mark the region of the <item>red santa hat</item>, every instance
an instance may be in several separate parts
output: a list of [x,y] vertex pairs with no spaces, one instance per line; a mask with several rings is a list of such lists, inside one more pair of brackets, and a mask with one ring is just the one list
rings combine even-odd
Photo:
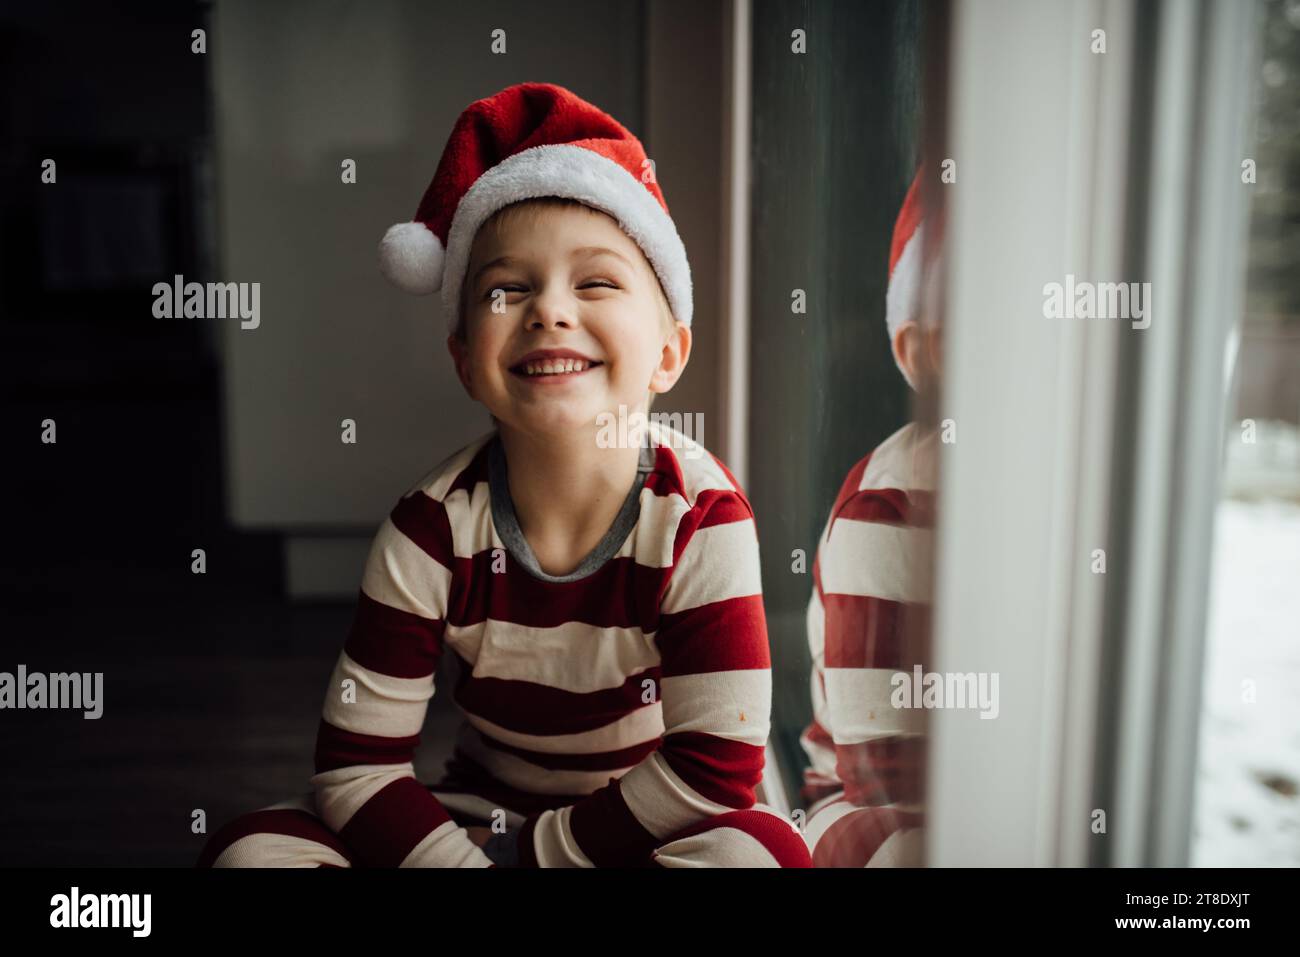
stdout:
[[553,84],[531,82],[514,85],[470,104],[456,121],[434,175],[411,221],[389,227],[379,246],[380,271],[399,288],[416,295],[440,291],[449,329],[455,324],[471,246],[480,226],[502,207],[524,199],[548,196],[571,198],[609,214],[640,247],[657,274],[675,318],[689,326],[692,318],[692,285],[686,253],[641,142],[612,117],[564,88]]

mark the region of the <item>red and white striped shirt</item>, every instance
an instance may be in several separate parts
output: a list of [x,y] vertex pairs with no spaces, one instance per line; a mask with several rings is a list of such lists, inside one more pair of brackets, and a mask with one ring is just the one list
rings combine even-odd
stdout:
[[914,845],[903,852],[899,840],[921,824],[925,746],[923,711],[896,708],[891,704],[892,676],[924,662],[929,632],[935,434],[923,437],[915,423],[908,423],[855,465],[844,480],[820,539],[813,570],[813,590],[807,610],[807,631],[813,666],[811,680],[813,719],[800,738],[809,760],[801,795],[807,810],[805,833],[817,866],[862,866],[885,861],[917,864]]
[[[640,491],[635,523],[609,559],[578,581],[543,580],[528,570],[498,532],[490,476],[495,430],[449,457],[400,499],[376,535],[364,573],[355,621],[334,670],[319,730],[314,778],[319,814],[368,866],[488,866],[491,862],[447,812],[451,806],[488,818],[499,807],[519,833],[520,864],[552,867],[614,866],[643,860],[665,836],[714,815],[753,806],[763,766],[771,709],[770,657],[761,595],[758,544],[751,505],[726,466],[683,434],[654,421],[647,436],[653,462]],[[464,717],[447,779],[431,789],[416,779],[412,761],[434,685],[435,668],[446,652],[460,667],[453,697]]]

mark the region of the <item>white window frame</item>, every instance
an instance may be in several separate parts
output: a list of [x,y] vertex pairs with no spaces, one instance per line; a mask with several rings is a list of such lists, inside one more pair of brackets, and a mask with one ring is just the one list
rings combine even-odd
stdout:
[[[1007,0],[953,6],[948,152],[957,163],[958,181],[948,188],[945,395],[940,417],[955,420],[958,440],[943,451],[933,660],[938,671],[999,673],[1000,716],[990,722],[973,711],[932,711],[926,860],[933,865],[1185,865],[1188,860],[1209,556],[1224,421],[1223,358],[1231,322],[1240,310],[1246,195],[1237,179],[1254,57],[1254,6],[1228,2],[1135,4],[1090,0],[1067,5]],[[1153,282],[1152,327],[1136,331],[1122,320],[1055,320],[1042,317],[1042,287],[1072,274],[1081,279]],[[1154,55],[1154,85],[1141,85],[1138,65]],[[1134,47],[1148,15],[1155,49]],[[1106,53],[1090,51],[1096,28],[1106,29]],[[1106,574],[1092,572],[1096,548],[1106,552]],[[1097,811],[1105,813],[1106,834],[1093,833]]]

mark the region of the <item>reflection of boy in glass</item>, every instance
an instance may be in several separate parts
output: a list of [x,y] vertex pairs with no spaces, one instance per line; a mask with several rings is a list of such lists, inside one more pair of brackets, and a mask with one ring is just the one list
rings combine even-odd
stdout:
[[[813,589],[806,616],[813,667],[811,681],[813,720],[800,737],[810,761],[801,793],[806,811],[804,833],[817,866],[920,866],[925,739],[922,711],[915,707],[895,707],[892,701],[900,672],[911,687],[914,665],[924,665],[928,627],[935,450],[939,434],[911,421],[853,466],[843,482],[820,539],[813,570]],[[926,396],[936,386],[939,369],[939,327],[922,312],[922,263],[934,244],[924,242],[921,176],[919,172],[906,196],[894,229],[885,315],[896,362],[911,387]]]

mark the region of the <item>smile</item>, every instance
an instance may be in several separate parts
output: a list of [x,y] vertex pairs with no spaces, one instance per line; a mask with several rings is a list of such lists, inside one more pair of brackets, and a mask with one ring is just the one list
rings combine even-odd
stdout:
[[522,378],[537,380],[556,380],[575,377],[587,372],[603,364],[603,362],[569,358],[559,358],[530,361],[511,367],[509,371]]

